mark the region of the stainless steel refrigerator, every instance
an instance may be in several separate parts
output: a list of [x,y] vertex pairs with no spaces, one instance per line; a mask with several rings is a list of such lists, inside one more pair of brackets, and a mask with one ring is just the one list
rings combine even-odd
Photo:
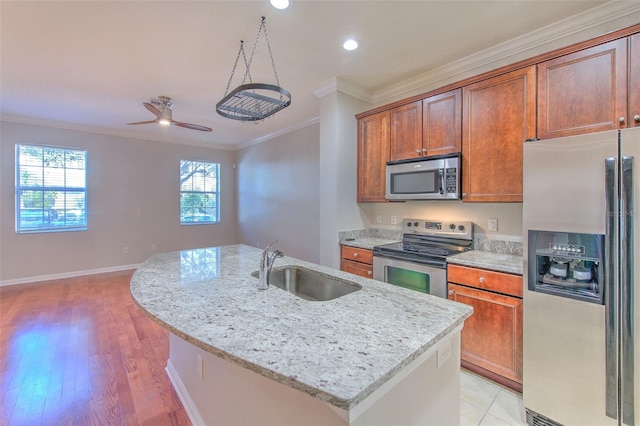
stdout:
[[524,143],[524,180],[523,223],[525,254],[524,282],[523,397],[528,423],[538,425],[640,425],[640,222],[640,128],[628,129]]

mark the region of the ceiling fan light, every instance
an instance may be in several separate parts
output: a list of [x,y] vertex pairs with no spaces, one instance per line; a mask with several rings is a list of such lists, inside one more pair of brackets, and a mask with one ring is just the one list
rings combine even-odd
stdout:
[[275,8],[280,10],[288,8],[289,4],[290,4],[289,0],[270,0],[271,5]]
[[160,125],[167,126],[171,124],[171,123],[168,119],[164,118],[162,120],[161,118],[158,122]]

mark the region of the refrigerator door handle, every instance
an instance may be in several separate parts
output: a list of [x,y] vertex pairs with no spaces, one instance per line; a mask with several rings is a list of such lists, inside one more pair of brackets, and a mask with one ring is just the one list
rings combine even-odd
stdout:
[[621,175],[620,182],[620,263],[621,267],[620,278],[621,303],[620,307],[621,337],[621,363],[620,367],[621,387],[622,424],[629,425],[634,425],[634,347],[633,324],[634,320],[633,303],[633,291],[632,287],[634,280],[633,275],[634,271],[633,240],[634,235],[633,222],[634,215],[633,184],[633,156],[624,156],[621,161],[620,171]]
[[616,233],[618,210],[617,200],[617,185],[616,158],[606,158],[605,163],[605,201],[606,217],[605,266],[604,270],[605,282],[605,329],[606,350],[605,354],[606,372],[606,415],[614,419],[618,419],[618,347],[616,298],[617,300],[615,265],[617,247],[616,240]]

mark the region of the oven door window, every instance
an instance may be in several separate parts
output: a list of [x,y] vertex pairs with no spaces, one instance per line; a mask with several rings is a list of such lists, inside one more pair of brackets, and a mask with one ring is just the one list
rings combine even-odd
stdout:
[[390,192],[393,194],[433,194],[439,192],[439,170],[437,169],[403,173],[394,173],[390,175]]
[[430,294],[430,275],[426,273],[409,270],[391,266],[385,266],[385,282],[421,292]]

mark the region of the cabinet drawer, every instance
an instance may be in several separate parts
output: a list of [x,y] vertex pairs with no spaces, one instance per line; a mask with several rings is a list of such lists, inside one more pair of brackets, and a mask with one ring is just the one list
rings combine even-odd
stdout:
[[357,248],[348,246],[341,246],[341,258],[358,262],[365,263],[371,265],[373,260],[373,251],[368,249]]
[[371,265],[352,261],[343,259],[341,263],[341,270],[347,272],[367,278],[373,278],[373,269]]
[[448,273],[447,278],[448,282],[460,284],[471,287],[492,291],[517,297],[522,297],[523,291],[523,281],[522,276],[491,271],[454,265],[448,265]]

